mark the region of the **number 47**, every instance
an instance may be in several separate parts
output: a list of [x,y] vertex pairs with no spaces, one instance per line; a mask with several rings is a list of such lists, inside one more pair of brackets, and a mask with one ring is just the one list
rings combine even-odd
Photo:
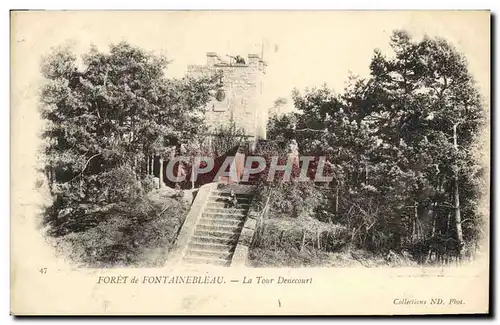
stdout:
[[46,274],[47,272],[47,268],[40,268],[39,272],[42,274]]

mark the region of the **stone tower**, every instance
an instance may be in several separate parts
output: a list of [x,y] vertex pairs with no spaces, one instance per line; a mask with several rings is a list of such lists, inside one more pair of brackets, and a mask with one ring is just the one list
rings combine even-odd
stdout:
[[266,130],[268,118],[268,108],[263,101],[263,81],[265,73],[265,62],[256,54],[249,54],[247,58],[237,57],[230,62],[226,62],[221,59],[217,53],[209,52],[206,55],[207,61],[205,65],[192,65],[188,66],[188,75],[195,77],[207,76],[218,72],[222,72],[222,87],[215,93],[215,98],[210,101],[206,108],[205,117],[208,124],[213,127],[220,125],[226,125],[233,121],[238,128],[244,129],[246,134],[255,140],[266,138]]

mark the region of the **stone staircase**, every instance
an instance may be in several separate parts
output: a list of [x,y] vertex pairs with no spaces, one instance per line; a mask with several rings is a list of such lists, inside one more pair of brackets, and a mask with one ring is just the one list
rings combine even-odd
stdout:
[[[230,266],[234,252],[247,217],[251,201],[253,186],[234,184],[232,185],[227,185],[222,188],[212,190],[209,195],[201,215],[197,220],[194,232],[188,241],[187,246],[183,253],[182,260],[185,263],[218,265],[223,266]],[[235,194],[238,201],[236,208],[230,206],[229,199],[231,189]]]

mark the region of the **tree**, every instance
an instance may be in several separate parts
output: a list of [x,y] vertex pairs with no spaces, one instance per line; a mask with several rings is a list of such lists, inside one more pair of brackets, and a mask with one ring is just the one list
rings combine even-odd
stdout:
[[[391,44],[395,53],[395,58],[387,59],[377,51],[371,65],[373,82],[376,86],[371,95],[373,100],[383,98],[383,106],[378,106],[389,113],[378,125],[383,140],[394,145],[402,141],[410,150],[406,156],[411,158],[409,168],[418,176],[424,176],[428,181],[427,187],[420,187],[420,193],[431,190],[436,194],[432,200],[431,205],[448,206],[454,210],[454,235],[456,242],[456,250],[459,255],[463,252],[464,242],[462,227],[462,210],[461,197],[470,195],[465,189],[461,189],[461,183],[473,186],[478,167],[471,156],[470,151],[482,121],[482,103],[473,79],[468,70],[466,58],[444,39],[426,37],[419,42],[413,42],[409,34],[403,31],[395,31],[391,39]],[[440,195],[443,189],[448,193],[447,197]]]
[[165,74],[168,62],[164,57],[155,55],[123,42],[112,46],[107,54],[93,47],[82,58],[80,66],[76,56],[67,48],[58,48],[44,58],[40,71],[47,80],[41,90],[42,116],[48,124],[45,131],[47,166],[52,192],[56,198],[52,213],[48,214],[46,221],[52,225],[54,233],[61,234],[94,226],[101,221],[96,211],[103,211],[118,204],[126,202],[130,204],[139,197],[142,190],[140,180],[145,178],[150,165],[147,158],[154,154],[164,155],[170,147],[181,139],[186,140],[196,137],[203,124],[203,110],[215,87],[215,80],[207,78],[196,80],[191,78],[169,79]]
[[467,65],[466,58],[444,39],[427,37],[415,42],[406,31],[394,31],[390,42],[393,52],[389,57],[376,49],[370,65],[371,75],[364,80],[351,75],[347,88],[339,95],[324,86],[303,92],[294,91],[294,103],[299,112],[272,118],[268,134],[272,137],[295,138],[303,155],[327,155],[330,171],[334,177],[333,188],[329,195],[331,199],[331,220],[347,226],[352,232],[352,239],[359,246],[380,251],[409,249],[422,262],[434,253],[439,259],[445,255],[461,258],[464,245],[477,240],[481,219],[477,209],[479,187],[482,170],[472,154],[477,133],[483,122],[482,102]]

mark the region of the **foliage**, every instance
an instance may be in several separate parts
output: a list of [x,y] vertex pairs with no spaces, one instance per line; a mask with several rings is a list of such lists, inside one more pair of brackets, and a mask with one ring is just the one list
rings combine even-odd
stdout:
[[59,250],[64,249],[74,262],[91,267],[127,266],[162,267],[165,263],[167,255],[173,244],[188,209],[185,203],[164,196],[161,201],[146,196],[143,201],[122,205],[107,212],[105,220],[90,228],[86,231],[69,233],[57,240]]
[[243,143],[244,142],[246,133],[242,128],[238,128],[235,122],[232,122],[226,125],[220,125],[216,127],[212,137],[210,151],[216,158],[225,154],[235,147]]
[[322,193],[316,187],[312,181],[303,182],[294,181],[290,182],[283,182],[275,184],[271,188],[273,194],[270,201],[271,207],[271,213],[278,215],[284,215],[295,218],[303,216],[308,216],[312,214],[314,210],[324,200]]
[[[479,166],[473,154],[478,131],[484,122],[483,103],[468,68],[466,58],[444,39],[427,37],[415,42],[406,31],[394,31],[391,40],[393,55],[388,57],[376,49],[370,65],[371,74],[369,78],[350,77],[348,85],[343,93],[337,94],[325,86],[292,93],[297,112],[271,117],[268,126],[269,138],[287,142],[293,139],[297,141],[301,155],[326,156],[328,171],[334,179],[328,186],[322,189],[323,199],[315,201],[306,210],[310,217],[346,227],[350,233],[349,242],[352,247],[385,254],[392,251],[401,254],[408,251],[421,262],[431,259],[438,261],[444,256],[460,258],[468,254],[465,250],[477,247],[483,218],[477,208],[483,176],[483,168]],[[308,196],[292,184],[278,189],[281,200],[292,200],[307,204]],[[285,215],[294,217],[294,209],[284,206],[281,211]]]
[[[41,113],[47,124],[43,136],[45,140],[46,172],[55,204],[47,209],[44,219],[51,235],[78,238],[84,242],[103,232],[114,238],[109,242],[129,241],[155,222],[164,222],[159,219],[152,219],[145,195],[153,189],[152,176],[148,174],[148,157],[155,155],[166,156],[171,148],[180,142],[195,139],[203,128],[203,110],[216,88],[217,77],[195,79],[188,77],[177,79],[167,78],[165,74],[168,62],[164,57],[155,55],[123,42],[109,46],[109,52],[102,52],[93,46],[79,61],[69,48],[56,48],[43,59],[41,71],[46,80],[40,92]],[[114,256],[133,248],[129,244],[123,243],[102,253],[94,254],[95,260],[114,262]],[[123,227],[132,234],[112,236],[121,233]]]

